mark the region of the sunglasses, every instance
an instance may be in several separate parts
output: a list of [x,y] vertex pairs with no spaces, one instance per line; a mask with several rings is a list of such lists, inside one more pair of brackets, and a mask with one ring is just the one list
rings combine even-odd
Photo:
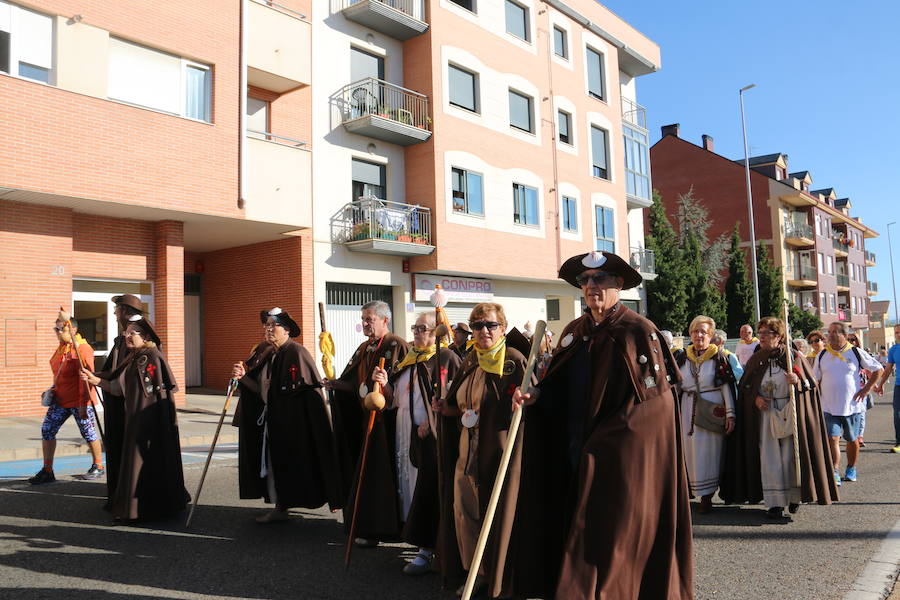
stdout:
[[474,322],[470,322],[469,324],[474,331],[479,331],[486,328],[490,331],[497,329],[501,325],[499,322],[489,321],[476,321]]
[[582,273],[576,276],[575,280],[578,285],[583,287],[588,284],[589,281],[594,283],[596,285],[602,285],[614,277],[613,275],[602,271],[590,274]]
[[59,327],[55,326],[54,325],[53,330],[58,333],[63,331],[65,330],[65,326],[63,327]]
[[410,329],[413,333],[423,333],[431,330],[433,330],[425,325],[414,325],[410,327]]

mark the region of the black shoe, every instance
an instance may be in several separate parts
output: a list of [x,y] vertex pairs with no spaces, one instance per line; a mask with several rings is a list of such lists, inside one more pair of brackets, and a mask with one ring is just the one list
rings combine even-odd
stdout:
[[788,509],[790,514],[795,514],[798,512],[800,505],[799,503],[790,503]]
[[28,480],[31,485],[37,485],[55,482],[56,480],[53,471],[43,468]]
[[775,520],[784,519],[783,511],[783,507],[772,507],[767,510],[766,513],[767,518]]
[[82,475],[81,479],[86,480],[95,480],[104,476],[105,472],[105,469],[95,463],[91,467],[84,475]]

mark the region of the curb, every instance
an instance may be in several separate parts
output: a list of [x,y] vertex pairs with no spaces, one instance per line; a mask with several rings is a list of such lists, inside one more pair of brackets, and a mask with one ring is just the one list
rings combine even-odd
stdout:
[[850,591],[844,596],[844,600],[883,600],[889,596],[895,584],[900,568],[900,520],[898,520],[885,538],[879,551],[867,564],[852,586]]
[[[31,447],[33,448],[0,449],[0,462],[39,459],[43,457],[41,447]],[[90,453],[88,444],[82,442],[65,444],[58,443],[55,453],[55,457],[77,455]],[[207,446],[211,444],[213,439],[213,434],[205,435],[187,435],[179,437],[181,448],[197,446]],[[220,433],[217,443],[238,443],[238,435],[235,433]]]

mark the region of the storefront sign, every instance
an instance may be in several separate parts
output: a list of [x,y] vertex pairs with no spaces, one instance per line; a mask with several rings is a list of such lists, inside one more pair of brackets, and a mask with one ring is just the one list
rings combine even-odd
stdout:
[[491,280],[461,277],[426,274],[414,274],[413,279],[415,288],[414,301],[429,301],[436,285],[441,285],[447,296],[449,302],[458,302],[473,303],[493,301],[494,295]]

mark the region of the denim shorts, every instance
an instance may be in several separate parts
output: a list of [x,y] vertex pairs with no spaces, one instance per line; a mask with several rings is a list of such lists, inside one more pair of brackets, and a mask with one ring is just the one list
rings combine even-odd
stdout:
[[834,437],[838,437],[842,435],[845,440],[849,442],[855,442],[858,436],[861,419],[861,413],[857,413],[845,416],[837,416],[824,412],[826,427],[829,436]]

